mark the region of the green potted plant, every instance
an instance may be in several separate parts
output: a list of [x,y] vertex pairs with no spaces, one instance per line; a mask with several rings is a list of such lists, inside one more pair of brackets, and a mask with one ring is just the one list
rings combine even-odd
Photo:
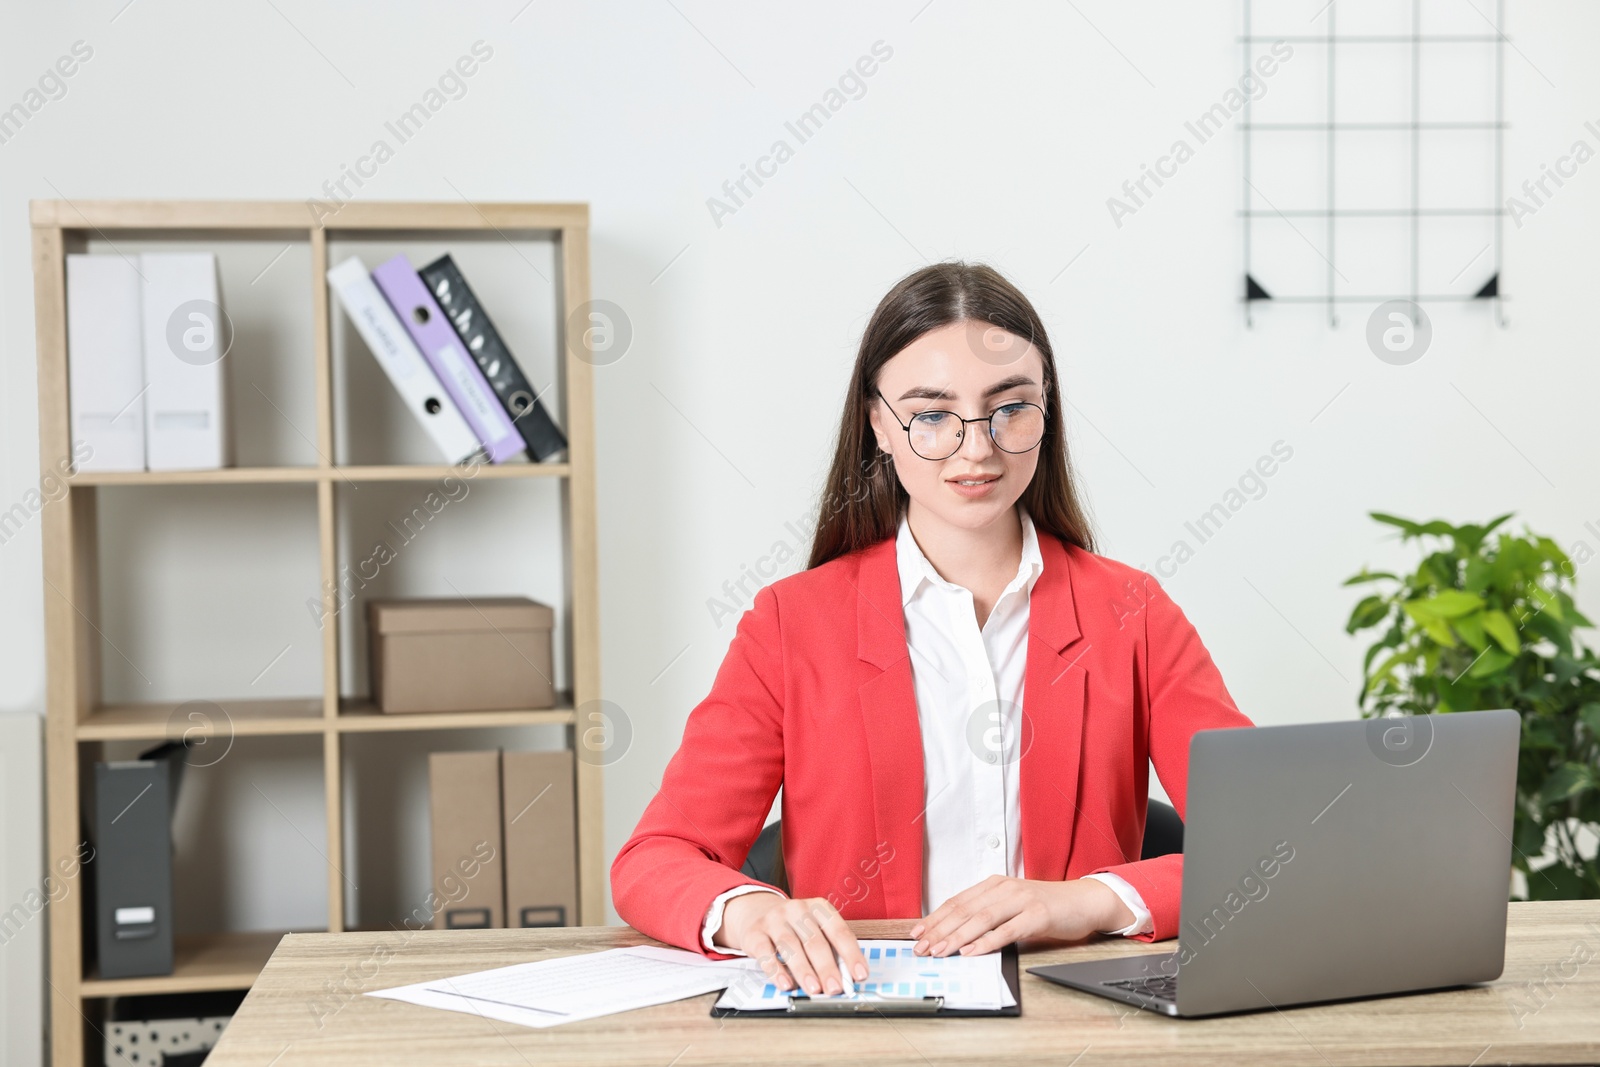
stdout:
[[[1355,605],[1345,629],[1351,634],[1376,628],[1381,636],[1366,650],[1358,705],[1364,717],[1512,708],[1522,715],[1513,855],[1513,864],[1525,874],[1530,899],[1600,898],[1600,861],[1582,854],[1580,837],[1600,831],[1600,659],[1580,642],[1575,631],[1594,626],[1574,604],[1575,568],[1565,552],[1548,536],[1497,531],[1512,512],[1484,524],[1453,525],[1441,520],[1421,523],[1373,511],[1372,519],[1399,529],[1402,541],[1415,540],[1426,554],[1413,572],[1405,575],[1363,569],[1343,584],[1379,586]],[[1555,862],[1533,871],[1529,865],[1550,849]]]

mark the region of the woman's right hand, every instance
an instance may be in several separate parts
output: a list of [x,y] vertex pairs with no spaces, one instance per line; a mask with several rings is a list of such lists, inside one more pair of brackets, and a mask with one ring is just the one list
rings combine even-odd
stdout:
[[833,906],[824,898],[793,899],[766,892],[751,892],[732,898],[725,905],[722,923],[712,941],[740,949],[759,962],[764,972],[785,991],[797,985],[813,995],[843,993],[839,962],[849,969],[857,982],[867,978],[868,966],[854,934]]

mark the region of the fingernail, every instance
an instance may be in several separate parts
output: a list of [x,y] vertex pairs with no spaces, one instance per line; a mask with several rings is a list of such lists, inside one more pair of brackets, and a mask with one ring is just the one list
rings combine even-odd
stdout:
[[923,930],[923,924],[918,923],[909,930],[909,936],[913,938],[919,937]]
[[867,967],[863,964],[858,963],[854,966],[853,971],[854,977],[858,980],[865,980],[868,976],[869,972]]
[[806,987],[808,991],[814,994],[819,992],[820,988],[815,978],[807,980]]
[[925,953],[927,948],[927,942],[923,940],[918,940],[913,947],[915,953],[920,954]]
[[937,956],[942,955],[947,943],[946,941],[941,941],[934,946],[931,951],[932,955]]
[[838,994],[842,992],[842,987],[840,982],[836,979],[830,978],[827,983],[827,992],[831,994]]

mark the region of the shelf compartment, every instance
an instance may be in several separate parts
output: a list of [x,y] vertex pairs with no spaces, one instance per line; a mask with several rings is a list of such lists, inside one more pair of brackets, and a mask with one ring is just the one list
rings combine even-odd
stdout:
[[557,707],[548,709],[494,710],[427,713],[383,713],[366,699],[347,699],[341,702],[341,713],[336,721],[340,733],[422,731],[430,730],[574,723],[576,718],[570,693],[557,693]]
[[93,969],[86,973],[80,988],[82,999],[122,996],[248,989],[253,984],[283,936],[283,932],[249,932],[178,936],[175,940],[173,972],[168,975],[102,980]]
[[[325,726],[322,697],[298,699],[272,699],[211,701],[227,716],[223,722],[209,724],[213,733],[202,736],[250,736],[321,733]],[[179,738],[192,727],[176,716],[183,702],[100,705],[76,726],[78,740],[106,740]]]

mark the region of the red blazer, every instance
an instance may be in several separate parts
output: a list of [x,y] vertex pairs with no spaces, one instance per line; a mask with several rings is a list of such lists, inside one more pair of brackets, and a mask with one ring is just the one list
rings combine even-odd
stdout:
[[[758,882],[739,871],[782,785],[782,846],[792,897],[828,897],[846,920],[922,916],[924,779],[921,737],[899,587],[894,537],[764,586],[741,618],[709,695],[693,709],[657,792],[611,866],[613,902],[623,921],[661,941],[721,959],[701,944],[702,921],[715,896],[735,886]],[[1140,861],[1150,762],[1181,817],[1185,810],[1188,744],[1197,729],[1254,725],[1237,708],[1193,626],[1155,579],[1143,571],[1069,545],[1040,529],[1043,569],[1031,593],[1023,700],[1023,754],[1019,764],[1022,845],[1027,878],[1061,880],[1109,870],[1136,887],[1153,915],[1147,942],[1176,936],[1179,920],[1182,855]]]

